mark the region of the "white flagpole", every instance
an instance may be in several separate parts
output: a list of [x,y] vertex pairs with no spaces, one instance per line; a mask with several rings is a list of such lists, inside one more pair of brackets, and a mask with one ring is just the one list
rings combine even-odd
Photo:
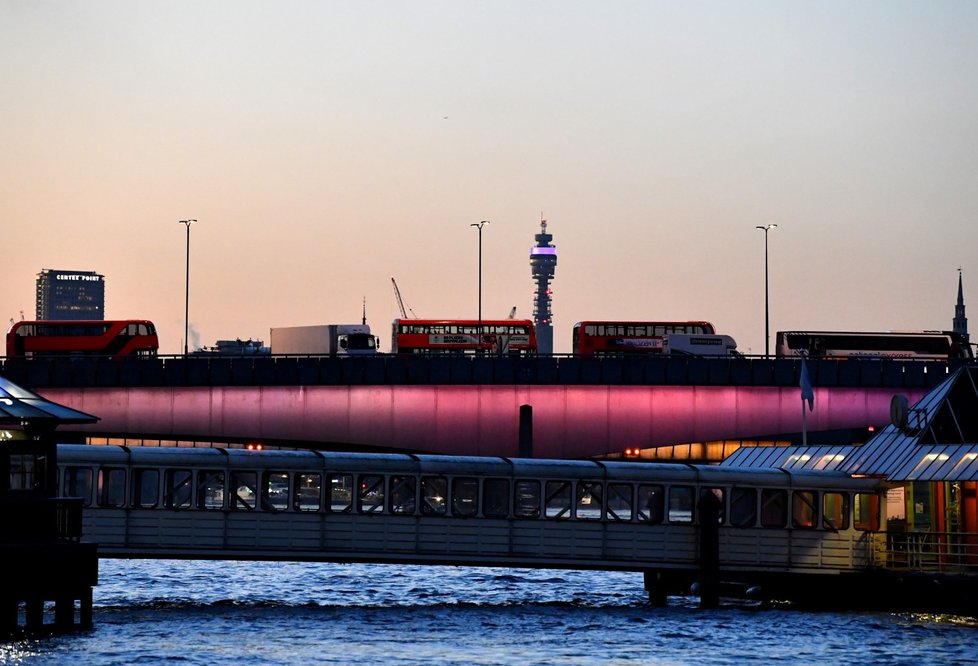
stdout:
[[803,446],[807,447],[807,417],[805,407],[805,401],[804,397],[801,401],[802,423]]

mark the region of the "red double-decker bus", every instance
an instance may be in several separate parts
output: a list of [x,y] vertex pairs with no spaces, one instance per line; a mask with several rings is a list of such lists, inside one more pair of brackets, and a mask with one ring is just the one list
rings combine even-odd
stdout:
[[537,354],[537,341],[532,320],[511,319],[493,320],[444,320],[394,319],[393,324],[391,352],[403,354],[415,353],[424,354],[467,354],[528,356]]
[[711,323],[703,321],[665,322],[582,321],[576,324],[573,329],[573,354],[583,356],[663,353],[668,335],[715,335],[715,328]]
[[6,353],[8,357],[69,356],[108,356],[116,358],[130,356],[154,356],[158,353],[159,343],[155,325],[147,320],[49,320],[45,321],[22,321],[14,323],[7,332],[6,343]]

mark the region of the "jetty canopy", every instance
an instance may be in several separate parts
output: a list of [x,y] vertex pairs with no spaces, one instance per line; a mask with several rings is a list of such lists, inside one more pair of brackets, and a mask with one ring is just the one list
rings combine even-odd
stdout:
[[0,425],[8,426],[12,425],[25,427],[42,426],[55,427],[61,424],[84,424],[98,422],[98,417],[59,404],[46,399],[15,384],[5,377],[0,376]]
[[786,469],[835,469],[854,475],[879,476],[891,481],[978,481],[978,366],[964,366],[954,371],[948,378],[906,411],[905,418],[897,418],[864,444],[849,446],[806,446],[742,447],[722,462],[724,466],[751,467],[776,467]]

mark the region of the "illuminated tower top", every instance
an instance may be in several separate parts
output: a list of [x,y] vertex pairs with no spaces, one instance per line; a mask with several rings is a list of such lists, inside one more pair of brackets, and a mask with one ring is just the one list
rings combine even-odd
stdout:
[[557,261],[557,248],[551,244],[553,236],[547,232],[547,220],[540,220],[541,232],[535,235],[536,245],[530,249],[530,261],[532,277],[536,284],[534,299],[533,317],[535,322],[538,347],[538,353],[542,355],[551,355],[553,351],[553,337],[551,303],[552,299],[552,291],[549,286],[549,282],[554,278]]

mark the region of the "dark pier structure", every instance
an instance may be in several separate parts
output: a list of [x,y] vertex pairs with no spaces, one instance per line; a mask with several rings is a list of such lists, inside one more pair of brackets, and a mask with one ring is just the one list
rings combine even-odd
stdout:
[[92,587],[97,584],[98,567],[97,544],[81,543],[82,499],[59,497],[57,477],[57,443],[53,432],[61,424],[93,423],[96,417],[50,402],[0,377],[0,557],[5,582],[0,591],[0,640],[25,635],[34,636],[86,628],[92,625]]

